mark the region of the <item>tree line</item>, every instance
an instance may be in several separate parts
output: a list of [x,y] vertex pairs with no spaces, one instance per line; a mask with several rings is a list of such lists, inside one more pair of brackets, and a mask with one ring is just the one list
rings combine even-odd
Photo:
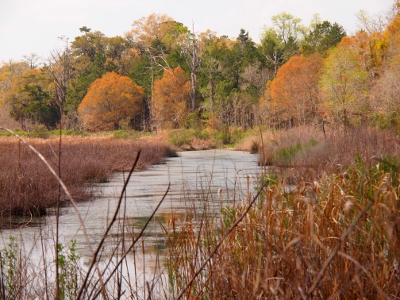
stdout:
[[123,36],[108,37],[85,26],[80,28],[81,35],[71,40],[64,38],[64,48],[52,51],[48,58],[42,59],[35,54],[27,55],[20,61],[10,61],[0,66],[0,102],[13,119],[17,120],[23,129],[42,124],[49,128],[55,128],[61,124],[63,128],[95,131],[125,128],[150,131],[180,128],[202,128],[222,129],[234,126],[247,129],[257,125],[284,127],[327,122],[344,129],[368,125],[400,129],[400,93],[398,83],[400,75],[400,2],[396,2],[385,16],[370,16],[362,11],[358,14],[359,30],[352,36],[348,36],[341,25],[321,20],[316,13],[308,26],[303,25],[301,20],[288,13],[283,13],[272,17],[272,27],[266,27],[259,43],[255,43],[243,28],[235,39],[208,30],[199,34],[166,15],[151,14],[133,22],[131,30]]

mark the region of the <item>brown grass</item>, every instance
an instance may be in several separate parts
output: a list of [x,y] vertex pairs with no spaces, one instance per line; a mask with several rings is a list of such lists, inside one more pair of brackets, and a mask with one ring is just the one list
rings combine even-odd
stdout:
[[[400,157],[400,140],[397,135],[388,131],[380,131],[373,129],[359,129],[350,131],[346,134],[340,131],[328,131],[325,138],[321,129],[310,126],[275,132],[271,131],[263,132],[263,143],[259,140],[260,147],[259,156],[259,164],[264,165],[271,166],[285,173],[287,179],[292,180],[304,178],[309,179],[321,178],[334,173],[344,171],[347,166],[353,165],[356,154],[360,156],[368,165],[375,164],[384,156],[389,154]],[[301,151],[292,150],[301,144]]]
[[[63,137],[61,149],[61,177],[76,200],[89,198],[87,183],[106,181],[108,176],[115,171],[129,170],[137,154],[138,150],[142,148],[142,153],[136,169],[144,169],[150,165],[162,162],[167,153],[167,148],[158,142],[122,140],[106,137],[87,138],[81,137]],[[0,141],[0,213],[1,217],[13,215],[42,215],[47,208],[55,205],[58,198],[58,182],[36,155],[16,138],[2,137]],[[27,139],[29,143],[39,150],[50,163],[54,169],[58,170],[59,141],[56,137],[48,140],[36,139]],[[62,202],[66,200],[62,195],[61,197]]]
[[[367,167],[361,163],[343,173],[313,182],[302,181],[291,191],[273,176],[264,173],[260,185],[267,184],[251,207],[248,201],[255,195],[248,195],[239,205],[223,208],[220,216],[209,219],[193,214],[188,219],[181,222],[173,219],[168,237],[169,256],[167,262],[172,294],[183,299],[397,299],[400,295],[400,228],[399,175],[397,166],[382,163],[378,166]],[[233,225],[240,217],[244,217],[237,226]]]

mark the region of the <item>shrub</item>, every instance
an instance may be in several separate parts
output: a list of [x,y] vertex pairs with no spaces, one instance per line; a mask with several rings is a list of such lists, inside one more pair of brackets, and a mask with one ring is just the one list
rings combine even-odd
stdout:
[[50,133],[46,127],[45,125],[37,125],[39,126],[35,126],[31,133],[29,133],[29,136],[33,138],[39,138],[46,139],[50,137]]
[[176,130],[171,130],[168,135],[168,139],[169,143],[178,147],[182,147],[184,145],[191,145],[193,139],[195,135],[195,130],[191,129],[174,129]]

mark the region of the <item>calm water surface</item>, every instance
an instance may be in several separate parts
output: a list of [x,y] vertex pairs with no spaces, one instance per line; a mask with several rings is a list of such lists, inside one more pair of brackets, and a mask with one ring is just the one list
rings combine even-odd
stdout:
[[[195,212],[200,212],[206,207],[211,207],[214,212],[218,211],[222,205],[247,199],[248,192],[254,192],[254,183],[260,170],[257,164],[257,157],[248,153],[223,149],[187,152],[180,152],[178,157],[167,159],[165,164],[156,165],[139,172],[134,172],[128,185],[121,210],[125,216],[125,220],[121,217],[113,229],[113,233],[116,237],[121,231],[121,225],[123,221],[129,225],[125,232],[139,231],[163,196],[170,183],[170,189],[156,216],[145,232],[145,241],[141,247],[145,250],[144,258],[148,260],[146,268],[150,266],[156,255],[157,251],[165,246],[165,239],[160,224],[166,224],[173,215],[183,218],[188,211]],[[78,203],[78,207],[93,247],[97,245],[114,211],[126,174],[115,173],[107,183],[94,186],[96,195],[94,200]],[[33,255],[42,256],[41,240],[45,241],[46,255],[52,255],[55,226],[55,216],[50,215],[40,220],[40,226],[27,226],[14,230],[2,230],[1,235],[1,249],[8,242],[10,234],[16,237],[26,251],[32,251]],[[83,235],[81,225],[72,207],[63,207],[61,211],[59,230],[60,242],[66,245],[73,239],[77,241],[77,251],[81,258],[84,265],[90,257],[90,251]],[[112,238],[107,241],[106,246],[112,246],[113,242]]]

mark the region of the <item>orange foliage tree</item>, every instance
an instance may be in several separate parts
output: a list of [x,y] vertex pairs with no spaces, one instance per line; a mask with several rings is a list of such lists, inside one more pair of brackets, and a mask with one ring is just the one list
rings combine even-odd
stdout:
[[355,53],[356,53],[361,66],[368,72],[369,83],[372,84],[375,79],[379,78],[382,72],[381,71],[382,65],[385,55],[386,50],[388,46],[388,36],[380,32],[373,32],[369,34],[364,31],[356,32],[356,35],[352,37],[344,37],[339,45],[346,47],[350,49]]
[[137,85],[128,77],[119,75],[113,72],[108,72],[102,78],[98,79],[93,82],[78,109],[79,114],[83,121],[85,128],[92,131],[101,130],[111,130],[118,129],[120,121],[133,118],[140,114],[141,110],[141,105],[145,96],[143,88]]
[[285,117],[297,121],[298,124],[304,124],[313,119],[316,115],[318,110],[318,106],[320,102],[318,90],[319,73],[324,63],[324,59],[319,54],[315,54],[309,57],[299,56],[294,56],[277,71],[277,76],[273,81],[271,85],[271,94],[273,101],[275,107],[282,112]]
[[162,78],[154,82],[154,89],[153,98],[151,102],[152,117],[155,126],[158,130],[162,128],[167,129],[183,127],[185,122],[188,111],[188,102],[190,99],[190,83],[184,71],[179,66],[178,68],[165,70]]

